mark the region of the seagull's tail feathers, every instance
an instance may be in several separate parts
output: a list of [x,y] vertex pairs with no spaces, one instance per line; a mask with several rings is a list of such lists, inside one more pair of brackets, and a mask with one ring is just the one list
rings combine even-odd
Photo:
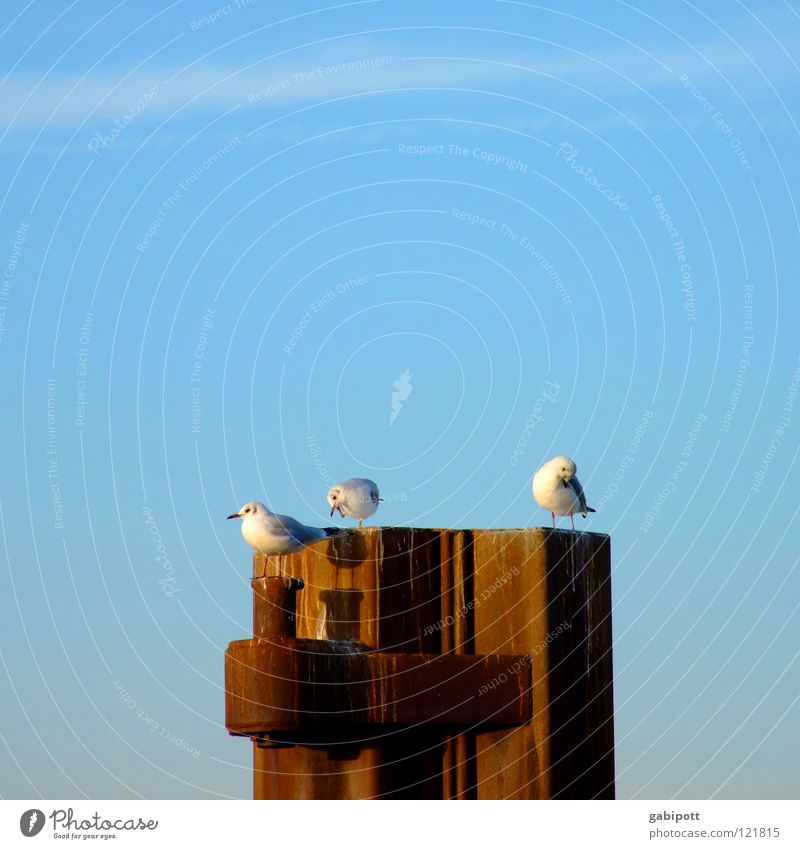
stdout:
[[585,509],[587,513],[593,513],[597,512],[595,508],[593,508],[586,506]]

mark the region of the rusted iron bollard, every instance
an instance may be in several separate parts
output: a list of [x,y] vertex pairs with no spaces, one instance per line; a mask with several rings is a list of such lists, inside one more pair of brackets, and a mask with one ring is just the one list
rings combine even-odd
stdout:
[[253,592],[253,629],[254,637],[267,640],[284,641],[296,637],[296,593],[304,588],[304,581],[287,577],[258,577],[251,581]]
[[610,595],[610,541],[605,535],[534,529],[487,531],[372,528],[310,547],[284,560],[284,568],[298,579],[265,577],[271,566],[259,554],[254,557],[254,639],[232,642],[226,655],[226,724],[231,732],[254,738],[254,797],[258,799],[333,798],[613,798],[614,787]]

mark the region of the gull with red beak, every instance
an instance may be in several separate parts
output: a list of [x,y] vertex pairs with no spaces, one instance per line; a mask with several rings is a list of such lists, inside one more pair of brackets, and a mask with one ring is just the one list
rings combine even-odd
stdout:
[[543,508],[551,512],[552,521],[555,529],[555,515],[570,516],[574,531],[574,512],[580,512],[585,519],[589,512],[596,512],[593,508],[588,507],[583,489],[576,475],[576,464],[568,457],[559,455],[546,463],[537,471],[532,480],[532,492],[537,503]]
[[305,525],[291,517],[272,513],[262,502],[255,501],[246,503],[237,513],[229,515],[227,519],[242,518],[241,528],[244,539],[252,548],[267,556],[277,556],[279,573],[282,578],[282,556],[299,550],[313,542],[346,533],[344,529],[331,527],[319,528]]

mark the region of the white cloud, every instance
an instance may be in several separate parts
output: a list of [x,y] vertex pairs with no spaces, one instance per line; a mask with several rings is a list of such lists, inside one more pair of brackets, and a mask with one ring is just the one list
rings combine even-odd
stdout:
[[[126,77],[127,70],[114,75],[105,70],[85,76],[48,73],[40,77],[28,73],[11,76],[0,89],[0,120],[13,131],[34,131],[46,125],[61,129],[76,128],[84,122],[86,131],[110,132],[117,122],[154,124],[179,113],[222,111],[237,106],[249,110],[285,111],[334,98],[372,91],[423,88],[472,88],[527,96],[551,92],[563,81],[600,97],[636,85],[648,90],[673,83],[685,72],[696,83],[711,86],[725,94],[727,87],[720,73],[745,97],[756,97],[770,92],[746,55],[722,39],[692,48],[672,40],[670,48],[659,47],[650,52],[627,45],[586,54],[516,38],[516,54],[494,58],[488,45],[472,57],[430,58],[430,42],[401,45],[354,39],[335,48],[298,50],[293,57],[235,67],[198,62],[186,67],[143,70]],[[795,69],[766,33],[758,31],[748,48],[767,77],[776,82]],[[787,50],[796,48],[785,42]]]

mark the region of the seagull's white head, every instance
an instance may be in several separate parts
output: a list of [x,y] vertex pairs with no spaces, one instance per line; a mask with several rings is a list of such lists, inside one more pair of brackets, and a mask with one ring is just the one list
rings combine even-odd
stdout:
[[344,510],[341,503],[342,499],[342,490],[340,486],[336,485],[329,490],[327,497],[328,502],[331,508],[330,516],[332,516],[338,510],[341,516],[344,517]]
[[576,465],[571,459],[565,456],[557,456],[551,462],[557,475],[563,480],[565,485],[575,476],[577,470]]
[[256,501],[246,503],[240,508],[239,512],[227,516],[227,519],[232,519],[239,518],[246,519],[252,516],[265,515],[269,513],[269,511],[263,503]]

